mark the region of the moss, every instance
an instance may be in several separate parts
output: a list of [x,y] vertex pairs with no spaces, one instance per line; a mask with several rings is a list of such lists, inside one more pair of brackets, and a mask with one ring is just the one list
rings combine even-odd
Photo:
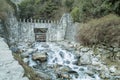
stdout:
[[21,57],[20,54],[17,54],[15,53],[13,54],[15,59],[19,62],[20,66],[21,64],[23,68],[24,68],[25,72],[24,76],[26,76],[30,79],[28,80],[43,80],[39,78],[41,77],[38,77],[38,76],[33,69],[23,62]]

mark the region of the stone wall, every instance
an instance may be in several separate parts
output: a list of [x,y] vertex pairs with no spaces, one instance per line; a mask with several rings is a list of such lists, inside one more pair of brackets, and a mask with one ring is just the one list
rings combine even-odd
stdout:
[[66,22],[67,20],[67,25],[65,35],[65,39],[69,41],[72,41],[77,42],[77,35],[79,28],[79,24],[78,23],[74,23],[71,15],[69,14],[67,14],[67,18]]
[[[66,32],[67,31],[66,28],[70,26],[69,30],[71,27],[72,25],[73,27],[72,22],[69,21],[68,18],[69,15],[68,14],[64,14],[61,19],[60,21],[52,21],[46,20],[48,21],[44,20],[39,20],[33,19],[35,20],[31,19],[30,20],[26,19],[23,19],[18,22],[18,31],[19,41],[29,42],[27,41],[34,42],[35,40],[35,36],[34,29],[37,28],[46,28],[48,29],[46,35],[47,39],[46,37],[46,41],[60,41],[65,39],[65,34],[67,37]],[[69,33],[68,31],[67,33]]]
[[[64,39],[59,37],[58,39],[58,36],[64,35],[61,33],[64,32],[65,31],[61,28],[62,29],[59,28],[60,26],[58,22],[49,21],[51,22],[42,21],[38,22],[38,20],[32,20],[32,18],[30,22],[25,22],[25,20],[21,21],[18,23],[19,33],[19,41],[26,41],[24,42],[29,41],[33,41],[31,42],[35,41],[35,36],[34,29],[37,28],[47,28],[48,29],[46,35],[47,38],[45,39],[48,41],[53,41],[62,40]],[[59,31],[63,31],[61,32]],[[62,34],[59,34],[60,33]]]
[[6,32],[10,35],[8,37],[11,44],[17,43],[20,42],[34,42],[35,40],[35,36],[34,29],[37,28],[46,28],[48,29],[46,35],[46,41],[61,41],[66,39],[70,41],[75,41],[76,39],[75,40],[76,32],[76,25],[73,23],[72,18],[70,15],[71,14],[64,14],[60,20],[56,21],[45,20],[41,20],[29,19],[31,20],[25,19],[20,19],[18,22],[17,19],[15,17],[11,17],[7,19],[6,24],[7,25],[9,26],[6,27],[8,32]]

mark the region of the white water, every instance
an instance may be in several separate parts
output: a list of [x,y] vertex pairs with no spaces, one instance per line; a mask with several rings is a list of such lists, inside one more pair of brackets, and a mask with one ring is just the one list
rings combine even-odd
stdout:
[[36,66],[38,64],[36,62],[32,60],[32,55],[29,55],[29,66],[32,67]]
[[[75,57],[74,53],[70,52],[66,50],[64,50],[59,46],[55,43],[47,43],[48,46],[49,44],[49,48],[48,49],[52,51],[47,53],[48,55],[48,63],[47,61],[48,65],[53,65],[57,64],[70,67],[72,70],[77,72],[79,76],[77,77],[74,76],[76,75],[71,75],[72,79],[73,80],[101,80],[97,74],[94,74],[94,78],[93,78],[87,74],[85,72],[89,69],[87,67],[83,66],[79,66],[74,64],[77,60]],[[42,50],[46,49],[42,47],[40,43],[38,43],[35,45],[35,49],[36,47],[38,50]],[[35,63],[31,61],[32,63],[31,62],[30,66],[35,65],[37,65]],[[83,71],[81,71],[82,68]]]

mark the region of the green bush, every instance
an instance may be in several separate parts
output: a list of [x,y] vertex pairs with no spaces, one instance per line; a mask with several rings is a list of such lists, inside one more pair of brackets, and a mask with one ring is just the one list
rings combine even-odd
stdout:
[[119,17],[115,15],[111,14],[109,15],[108,15],[99,19],[94,19],[90,21],[87,23],[81,24],[80,30],[78,36],[80,42],[84,45],[91,46],[96,45],[103,44],[107,46],[111,46],[115,45],[120,47],[120,17]]
[[119,15],[120,15],[120,0],[75,0],[73,7],[72,11],[73,9],[74,11],[74,7],[78,7],[80,12],[79,16],[77,17],[79,17],[79,21],[76,22],[86,22],[90,20],[91,18],[95,19],[93,18],[98,18],[102,17],[111,13],[114,14],[112,13]]
[[73,18],[74,22],[79,22],[79,18],[80,12],[78,7],[76,7],[71,11],[71,15]]

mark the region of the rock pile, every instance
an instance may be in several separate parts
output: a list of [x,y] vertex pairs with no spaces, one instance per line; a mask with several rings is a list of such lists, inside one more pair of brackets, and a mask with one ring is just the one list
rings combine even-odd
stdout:
[[[78,78],[82,79],[82,77],[86,76],[87,79],[94,80],[102,80],[100,79],[106,80],[104,79],[111,80],[115,80],[120,79],[120,69],[115,65],[110,65],[108,66],[106,62],[104,62],[105,59],[109,57],[108,53],[110,53],[110,51],[103,48],[96,48],[95,50],[92,48],[85,47],[80,45],[81,44],[68,42],[66,41],[62,41],[64,42],[45,43],[38,43],[33,45],[35,46],[31,47],[23,48],[23,53],[21,54],[23,58],[24,62],[29,63],[27,62],[33,61],[32,64],[34,63],[35,67],[36,66],[38,67],[32,68],[39,74],[46,74],[47,78],[49,75],[49,79],[54,80],[60,80],[67,79],[76,80],[76,78]],[[115,49],[119,57],[119,49]],[[41,77],[45,79],[45,77],[43,76]],[[79,74],[84,76],[82,76],[80,77]],[[31,54],[31,58],[30,56]],[[74,59],[73,57],[74,55]],[[70,65],[71,64],[73,65]]]

